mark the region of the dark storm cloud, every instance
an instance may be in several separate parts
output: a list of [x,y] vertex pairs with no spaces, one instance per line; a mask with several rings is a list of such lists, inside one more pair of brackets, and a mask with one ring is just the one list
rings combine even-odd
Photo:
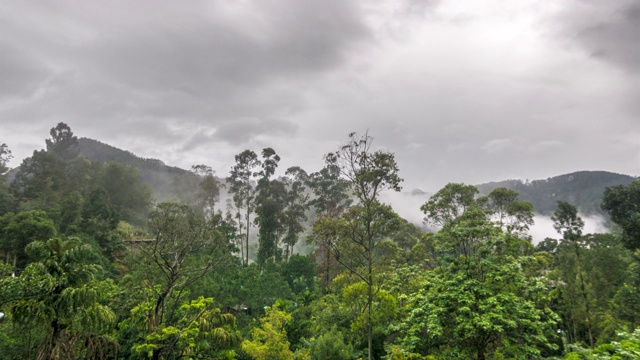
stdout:
[[629,72],[640,73],[640,3],[636,0],[612,0],[608,1],[596,1],[579,3],[567,8],[566,13],[563,13],[567,35],[572,38],[592,56],[619,66]]
[[[341,65],[357,45],[372,35],[360,17],[357,3],[350,1],[324,1],[304,2],[291,0],[245,3],[229,1],[200,1],[185,3],[150,1],[113,1],[107,5],[90,2],[3,2],[0,71],[3,79],[0,97],[23,97],[24,104],[6,107],[3,116],[18,120],[42,121],[53,125],[57,120],[75,123],[79,128],[127,126],[131,131],[140,126],[148,130],[141,136],[154,134],[163,139],[169,133],[163,123],[179,122],[193,125],[192,132],[203,126],[212,128],[221,127],[219,134],[224,138],[254,136],[260,131],[246,131],[246,118],[273,118],[298,107],[302,100],[298,92],[291,88],[300,86],[297,79],[302,73],[308,80]],[[295,126],[279,121],[258,120],[257,130],[276,128],[295,130]],[[39,88],[44,95],[33,99],[27,99]],[[244,134],[231,134],[235,127]],[[184,134],[173,133],[174,137],[188,135],[189,129]]]
[[[357,17],[351,2],[337,1],[330,2],[264,1],[257,2],[255,8],[242,9],[235,14],[215,6],[197,11],[184,7],[174,8],[169,21],[151,24],[135,21],[123,25],[123,29],[116,29],[116,34],[93,44],[93,48],[88,50],[90,64],[96,64],[113,77],[136,88],[153,89],[163,88],[194,94],[206,93],[223,96],[231,92],[241,90],[229,86],[254,85],[273,77],[288,76],[292,73],[322,71],[333,67],[341,63],[344,52],[352,46],[353,42],[368,35],[367,30]],[[234,19],[242,23],[239,27]]]

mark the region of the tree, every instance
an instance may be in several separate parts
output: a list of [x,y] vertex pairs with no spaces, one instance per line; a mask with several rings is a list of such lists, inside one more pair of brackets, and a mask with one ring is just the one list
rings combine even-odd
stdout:
[[594,338],[592,328],[590,305],[585,285],[585,281],[581,267],[581,246],[580,242],[582,235],[582,230],[584,226],[584,221],[578,215],[577,208],[568,202],[558,200],[558,207],[551,218],[554,222],[554,227],[557,232],[563,236],[563,241],[574,248],[575,251],[578,279],[580,283],[580,292],[586,308],[586,321],[590,345],[593,350],[594,347]]
[[[108,300],[105,296],[110,283],[96,281],[101,268],[93,263],[93,250],[89,245],[83,244],[76,238],[65,240],[54,238],[46,241],[35,241],[27,246],[26,252],[34,261],[29,267],[27,273],[34,273],[40,275],[47,275],[53,280],[48,288],[34,296],[11,302],[11,312],[15,323],[23,328],[38,327],[45,329],[45,336],[42,340],[38,349],[36,359],[85,358],[102,358],[108,356],[114,356],[118,348],[117,343],[104,335],[115,321],[115,316],[111,309],[105,304]],[[31,280],[27,277],[19,277],[27,281]]]
[[304,285],[304,280],[302,284],[295,281],[305,277],[305,273],[299,273],[307,269],[296,269],[298,274],[289,273],[297,277],[292,279],[288,276],[283,276],[284,272],[290,269],[288,263],[283,265],[286,269],[279,269],[279,264],[268,262],[260,269],[256,262],[247,266],[233,264],[223,267],[214,273],[210,283],[205,284],[207,290],[219,295],[217,299],[221,305],[230,308],[241,304],[247,307],[246,311],[253,316],[261,314],[264,307],[274,303],[279,300],[296,300],[288,281],[292,281],[294,285]]
[[[623,284],[618,290],[613,299],[614,307],[618,317],[630,324],[630,328],[640,328],[640,262],[637,258],[636,261],[631,263],[628,268],[628,274]],[[636,254],[639,259],[640,258],[640,254]]]
[[8,170],[7,164],[13,157],[12,153],[9,149],[6,143],[1,143],[0,146],[0,176],[4,176]]
[[561,236],[562,234],[564,240],[574,242],[580,239],[582,235],[582,230],[584,226],[584,222],[578,214],[577,208],[573,205],[565,201],[557,201],[558,207],[551,218],[554,223],[554,228]]
[[257,261],[262,267],[266,260],[272,258],[276,261],[281,261],[281,251],[278,246],[280,234],[283,230],[283,220],[285,204],[287,193],[284,183],[270,178],[274,174],[279,162],[280,158],[272,148],[265,148],[262,152],[263,159],[261,163],[262,170],[255,175],[261,176],[256,187],[257,194],[255,198],[255,207],[256,216],[255,223],[259,228],[258,239],[259,241]]
[[455,221],[459,217],[463,215],[467,208],[475,204],[475,196],[478,192],[477,188],[472,185],[467,185],[460,183],[448,183],[445,187],[429,198],[429,200],[419,208],[426,214],[425,222],[439,226],[444,226],[446,223]]
[[604,194],[601,207],[611,216],[612,221],[616,223],[623,230],[623,241],[626,247],[633,251],[640,248],[640,179],[626,186],[617,186],[606,188]]
[[[146,335],[143,343],[134,345],[132,349],[134,353],[143,354],[150,358],[158,359],[201,358],[231,358],[234,348],[240,344],[241,337],[235,332],[235,316],[228,313],[224,314],[217,308],[212,307],[213,299],[200,296],[194,300],[184,302],[179,308],[176,314],[179,320],[174,324],[161,327]],[[132,316],[120,324],[123,328],[132,327],[145,328],[147,320],[147,309],[153,305],[147,302],[134,307],[131,312]]]
[[54,129],[53,127],[50,131],[51,138],[46,140],[47,151],[56,155],[66,161],[70,160],[76,157],[79,153],[78,146],[78,139],[73,133],[68,125],[60,121]]
[[276,306],[272,307],[267,307],[265,316],[260,319],[260,326],[251,330],[251,340],[244,340],[242,344],[242,349],[253,358],[257,360],[294,360],[293,352],[289,348],[290,344],[285,329],[285,325],[291,321],[291,315],[281,310]]
[[[307,179],[307,184],[312,191],[314,196],[309,202],[309,206],[313,207],[320,218],[327,217],[327,218],[338,217],[351,205],[352,201],[349,194],[351,183],[345,179],[341,178],[340,167],[336,165],[328,164],[318,172],[312,173]],[[313,236],[307,239],[315,244],[314,257],[322,263],[319,276],[323,279],[322,284],[323,292],[326,294],[331,283],[332,275],[336,273],[339,265],[332,254],[331,239],[317,236]]]
[[271,180],[259,183],[257,187],[258,193],[256,197],[256,206],[255,210],[256,216],[254,223],[258,226],[258,249],[257,260],[258,264],[263,265],[268,259],[272,259],[277,262],[281,261],[283,253],[279,246],[280,238],[285,229],[284,224],[284,212],[286,193],[285,185],[281,182],[276,180]]
[[286,170],[284,179],[286,188],[285,207],[282,222],[283,222],[284,234],[283,242],[286,246],[285,251],[285,258],[287,261],[293,253],[293,247],[298,241],[299,234],[304,231],[303,222],[307,220],[306,211],[308,207],[308,200],[309,196],[305,194],[307,178],[307,173],[299,167],[292,167]]
[[144,183],[140,178],[138,169],[115,162],[109,162],[103,167],[99,186],[105,190],[112,206],[121,214],[122,218],[127,220],[136,224],[144,224],[152,197],[152,191],[148,184]]
[[59,233],[71,235],[77,234],[80,230],[78,227],[82,219],[82,212],[84,200],[82,194],[78,191],[74,191],[66,195],[61,203],[59,225]]
[[7,165],[9,161],[13,158],[12,154],[5,143],[0,143],[0,216],[12,210],[13,210],[13,204],[14,200],[12,196],[9,192],[6,182],[6,174],[9,169]]
[[518,200],[518,192],[504,188],[496,188],[490,192],[487,196],[478,198],[476,202],[487,211],[489,215],[495,218],[495,223],[505,231],[512,233],[517,233],[523,235],[528,231],[530,226],[533,225],[533,207],[531,203]]
[[35,241],[44,241],[50,239],[56,234],[56,230],[53,221],[48,217],[47,213],[41,210],[32,210],[18,213],[19,214],[8,213],[0,218],[0,243],[1,249],[5,251],[7,263],[12,263],[14,267],[24,268],[27,263],[27,256],[25,252],[25,247],[29,244]]
[[[178,318],[177,314],[189,287],[222,264],[230,258],[230,243],[219,228],[219,224],[214,222],[218,217],[208,221],[194,212],[189,206],[172,203],[160,203],[150,217],[150,223],[154,237],[149,243],[143,243],[138,246],[140,257],[136,264],[141,267],[143,282],[152,298],[152,302],[146,301],[144,307],[146,322],[146,335],[157,333],[168,326],[175,326]],[[177,345],[172,341],[168,342],[159,341],[151,350],[153,359],[157,359],[167,352],[173,353],[175,349],[166,347]]]
[[77,139],[66,124],[60,122],[57,127],[51,129],[51,139],[46,139],[47,150],[34,151],[32,157],[24,159],[11,186],[12,193],[18,200],[28,203],[30,208],[45,207],[58,209],[58,204],[67,194],[73,191],[82,191],[82,184],[87,180],[87,174],[79,171],[82,166],[87,164],[85,160],[76,161],[78,157]]
[[225,186],[215,177],[215,173],[210,166],[204,165],[196,165],[192,167],[192,171],[200,177],[201,179],[198,185],[200,189],[200,204],[204,212],[208,217],[212,217],[215,212],[215,204],[220,200],[220,190]]
[[[561,326],[563,338],[568,343],[589,342],[589,328],[596,344],[613,339],[616,331],[627,325],[617,306],[613,306],[616,294],[625,287],[624,283],[630,279],[626,272],[632,260],[631,254],[621,243],[619,237],[612,234],[587,234],[581,236],[577,242],[579,246],[576,252],[576,243],[563,239],[559,242],[548,238],[545,244],[538,244],[538,250],[549,251],[552,266],[547,270],[547,276],[554,285],[552,292],[554,309],[563,319]],[[625,305],[625,310],[633,308],[633,300]]]
[[283,277],[289,285],[293,293],[300,294],[305,291],[313,291],[314,289],[316,271],[317,265],[310,257],[294,254],[290,258],[286,263],[282,264],[280,270]]
[[617,333],[616,340],[609,343],[604,343],[598,346],[594,349],[585,349],[580,346],[575,344],[570,347],[571,352],[567,353],[565,359],[607,360],[634,360],[640,358],[640,328],[636,328],[634,332],[621,331]]
[[486,218],[486,213],[476,206],[471,206],[453,222],[448,222],[436,236],[436,247],[441,255],[439,268],[425,274],[421,289],[408,295],[406,317],[395,330],[399,331],[401,347],[406,354],[434,355],[444,358],[464,358],[485,359],[500,354],[506,358],[539,358],[544,347],[554,348],[549,340],[555,332],[555,315],[548,309],[547,288],[542,277],[528,277],[525,271],[534,258],[512,253],[511,249],[517,238],[503,232]]
[[[77,193],[83,196],[88,192],[90,183],[95,178],[94,169],[90,160],[77,156],[77,138],[68,139],[63,135],[58,134],[51,140],[47,140],[49,150],[34,151],[32,156],[23,160],[10,187],[13,195],[24,204],[26,208],[45,208],[49,211],[60,211],[60,204],[72,193]],[[51,133],[56,133],[54,128]]]
[[482,359],[489,358],[492,352],[506,353],[515,358],[539,358],[543,347],[552,347],[549,340],[554,330],[555,321],[551,314],[538,304],[543,303],[545,287],[534,279],[525,278],[520,268],[524,259],[518,260],[512,258],[501,261],[496,258],[484,259],[475,264],[476,269],[470,268],[458,258],[440,271],[434,272],[424,286],[424,290],[410,297],[407,306],[409,312],[401,327],[403,334],[401,343],[407,353],[437,354],[444,358],[467,358]]
[[318,172],[312,173],[307,179],[307,184],[314,194],[314,198],[309,201],[309,205],[313,207],[320,216],[324,215],[334,217],[340,216],[352,203],[349,194],[351,183],[341,177],[341,171],[339,166],[335,164],[328,164]]
[[[367,288],[367,299],[365,307],[368,349],[368,359],[371,360],[373,347],[372,341],[373,335],[372,309],[375,293],[378,289],[377,281],[374,275],[374,267],[380,259],[379,246],[387,236],[398,229],[401,223],[398,217],[389,206],[382,204],[379,199],[380,193],[386,190],[400,191],[402,179],[398,175],[398,169],[393,153],[371,150],[373,138],[367,134],[359,136],[355,133],[350,133],[348,142],[337,151],[326,155],[326,161],[328,166],[337,166],[342,177],[350,183],[358,203],[339,219],[326,221],[329,226],[329,234],[319,225],[314,227],[314,235],[335,240],[331,242],[337,261],[363,281]],[[332,232],[337,236],[330,236]]]
[[349,360],[354,358],[353,349],[352,345],[345,344],[343,334],[334,326],[331,330],[318,336],[311,346],[311,353],[313,359],[324,360]]
[[[631,252],[623,246],[620,237],[613,234],[588,234],[583,236],[584,248],[580,251],[581,259],[580,265],[584,272],[585,285],[589,298],[589,304],[591,312],[594,336],[597,344],[614,339],[617,331],[622,328],[625,320],[620,318],[613,304],[616,294],[625,287],[625,283],[629,284],[633,283],[633,260]],[[628,310],[632,311],[634,304],[628,304]],[[630,329],[634,328],[632,323]]]
[[241,252],[244,252],[244,258],[241,253],[245,266],[249,264],[249,238],[250,216],[253,210],[254,190],[252,183],[255,168],[261,164],[256,153],[250,150],[246,150],[235,156],[236,163],[233,167],[227,180],[230,185],[229,190],[233,195],[233,201],[237,210],[236,215],[238,222],[238,230],[242,232],[241,210],[245,210],[246,231],[245,244],[244,249],[241,242]]
[[121,214],[110,202],[108,194],[102,187],[98,187],[89,193],[88,197],[83,206],[81,226],[83,232],[96,241],[105,256],[112,260],[114,259],[115,252],[123,248],[122,239],[114,234],[115,231],[121,219]]
[[[385,331],[388,324],[395,318],[397,311],[397,299],[379,286],[375,290],[373,296],[372,303],[368,305],[368,287],[365,282],[359,281],[346,286],[342,290],[342,306],[349,310],[351,321],[349,327],[358,343],[368,342],[368,327],[370,322],[374,327],[372,334],[375,340],[373,344],[372,354],[380,354],[384,353],[383,343],[386,336]],[[373,310],[369,316],[368,306],[372,306]]]
[[493,190],[485,197],[478,199],[478,203],[482,204],[487,211],[496,216],[498,225],[502,227],[507,216],[507,208],[518,198],[518,192],[505,188],[497,188]]
[[42,150],[40,151],[34,151],[32,156],[23,160],[10,187],[12,193],[15,198],[23,203],[29,204],[33,207],[48,207],[56,205],[60,201],[61,195],[61,191],[64,187],[64,164],[60,159],[48,152]]

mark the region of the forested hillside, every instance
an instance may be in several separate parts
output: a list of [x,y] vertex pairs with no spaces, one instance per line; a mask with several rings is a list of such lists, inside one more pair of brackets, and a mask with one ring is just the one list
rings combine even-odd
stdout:
[[[637,179],[631,176],[603,171],[581,171],[562,175],[540,180],[504,180],[477,185],[480,194],[486,195],[496,188],[505,188],[513,190],[519,193],[519,199],[532,203],[535,212],[550,216],[556,208],[558,200],[567,201],[573,204],[584,214],[594,214],[607,215],[600,206],[605,188],[620,185],[628,185]],[[176,185],[180,178],[188,175],[189,171],[164,164],[161,160],[140,158],[128,151],[122,150],[96,140],[85,138],[78,138],[78,144],[79,154],[90,160],[100,162],[116,162],[139,169],[141,179],[149,184],[153,190],[156,201],[161,201],[180,198],[181,194]]]
[[[403,219],[380,196],[402,190],[403,177],[392,152],[377,150],[370,135],[350,133],[342,146],[325,155],[325,166],[312,172],[294,165],[275,177],[281,159],[274,147],[242,150],[228,174],[215,174],[209,165],[200,164],[187,171],[144,159],[93,140],[77,138],[67,124],[59,123],[45,141],[45,147],[24,160],[10,183],[6,180],[11,149],[0,144],[0,359],[608,359],[640,359],[640,180],[604,172],[572,174],[539,182],[472,185],[452,182],[436,192],[420,207],[425,223],[439,230],[429,233]],[[586,210],[598,203],[620,230],[612,234],[586,234],[575,201]],[[536,211],[551,214],[556,235],[533,247],[529,233]],[[313,249],[309,257],[295,252],[300,243]],[[220,202],[222,191],[228,193],[229,205]],[[532,203],[540,196],[539,209]]]
[[142,180],[150,185],[154,193],[154,198],[158,201],[162,201],[170,199],[175,199],[178,195],[175,188],[176,178],[187,175],[188,171],[172,166],[168,166],[161,161],[156,159],[143,159],[127,151],[122,150],[96,140],[85,138],[78,138],[78,148],[79,154],[89,160],[102,163],[115,162],[138,169]]
[[509,180],[482,184],[477,186],[481,194],[489,194],[493,189],[504,187],[518,192],[521,199],[532,203],[536,212],[545,215],[551,215],[556,208],[558,200],[567,201],[573,204],[582,212],[586,214],[605,214],[600,205],[605,188],[620,185],[628,185],[637,179],[630,176],[602,171],[582,171],[563,175],[541,180],[526,181],[516,180]]

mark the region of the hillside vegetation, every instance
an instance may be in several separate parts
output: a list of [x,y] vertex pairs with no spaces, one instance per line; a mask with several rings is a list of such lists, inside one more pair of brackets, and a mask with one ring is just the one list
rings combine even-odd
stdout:
[[160,202],[165,200],[178,198],[175,187],[176,179],[188,173],[188,171],[172,166],[168,166],[161,161],[156,159],[147,159],[141,158],[128,151],[122,150],[96,140],[82,137],[78,139],[78,151],[80,155],[92,161],[101,163],[116,162],[138,169],[140,175],[140,179],[149,184],[153,190],[155,199]]
[[553,177],[543,180],[524,181],[518,180],[507,180],[476,185],[481,194],[487,194],[497,188],[507,188],[518,192],[521,199],[532,203],[536,212],[545,215],[551,215],[556,208],[558,200],[565,201],[572,203],[584,214],[595,214],[606,215],[600,206],[605,188],[620,185],[628,185],[638,179],[631,176],[602,171],[581,171]]

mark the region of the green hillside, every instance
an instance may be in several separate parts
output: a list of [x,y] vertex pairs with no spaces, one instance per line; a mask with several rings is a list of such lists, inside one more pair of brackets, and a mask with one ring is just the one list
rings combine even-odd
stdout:
[[487,194],[496,188],[503,187],[519,192],[521,199],[532,203],[536,212],[546,215],[552,214],[557,205],[557,200],[567,201],[573,204],[582,212],[586,214],[604,214],[600,207],[602,196],[606,187],[629,184],[636,179],[631,176],[602,171],[581,171],[549,178],[545,180],[537,180],[524,182],[520,180],[508,180],[477,185],[481,194]]
[[168,166],[161,161],[156,159],[147,159],[139,157],[128,151],[122,150],[99,141],[87,138],[78,138],[78,145],[80,154],[90,160],[100,162],[106,162],[115,161],[139,169],[141,179],[148,183],[152,187],[156,200],[159,201],[176,198],[177,196],[174,185],[174,179],[189,172],[178,167]]

